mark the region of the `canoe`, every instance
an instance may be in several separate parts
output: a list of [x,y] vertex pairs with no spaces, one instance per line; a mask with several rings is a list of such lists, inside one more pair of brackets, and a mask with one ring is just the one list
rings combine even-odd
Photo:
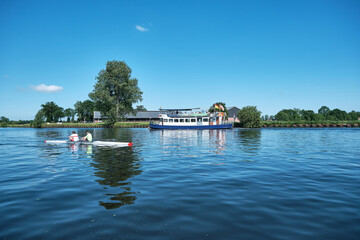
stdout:
[[117,147],[124,146],[131,146],[134,144],[131,142],[120,142],[102,141],[95,141],[91,142],[85,141],[79,141],[73,142],[75,141],[57,140],[45,140],[45,143],[52,144],[64,143],[69,144],[77,144],[86,145],[103,146],[119,146]]

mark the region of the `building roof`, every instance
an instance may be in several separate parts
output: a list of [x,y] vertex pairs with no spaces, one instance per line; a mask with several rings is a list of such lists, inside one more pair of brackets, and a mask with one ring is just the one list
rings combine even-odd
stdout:
[[125,116],[125,118],[132,119],[148,119],[159,118],[160,111],[140,111],[135,114],[136,115],[132,115],[130,114]]
[[228,109],[229,117],[234,117],[234,115],[237,116],[237,114],[240,109],[236,107],[229,107]]

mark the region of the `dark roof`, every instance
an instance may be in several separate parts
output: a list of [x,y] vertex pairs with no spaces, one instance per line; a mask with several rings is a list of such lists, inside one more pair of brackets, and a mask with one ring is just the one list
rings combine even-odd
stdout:
[[240,109],[236,107],[232,107],[228,108],[228,112],[229,116],[228,114],[229,117],[234,117],[234,115],[237,116],[237,114]]
[[129,119],[148,119],[159,118],[160,111],[140,111],[135,114],[137,115],[126,115],[125,117]]

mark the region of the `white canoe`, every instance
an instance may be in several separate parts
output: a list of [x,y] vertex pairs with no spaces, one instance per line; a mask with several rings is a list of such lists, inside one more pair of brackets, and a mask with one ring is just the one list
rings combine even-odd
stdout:
[[45,143],[54,144],[60,143],[77,144],[89,145],[102,146],[131,146],[134,144],[131,142],[120,142],[102,141],[95,141],[91,142],[83,141],[77,141],[77,142],[62,140],[45,140]]

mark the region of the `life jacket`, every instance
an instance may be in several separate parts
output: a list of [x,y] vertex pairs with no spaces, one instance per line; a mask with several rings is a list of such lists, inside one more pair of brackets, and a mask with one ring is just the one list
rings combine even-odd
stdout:
[[71,137],[71,141],[79,141],[79,138],[77,134],[72,134]]

